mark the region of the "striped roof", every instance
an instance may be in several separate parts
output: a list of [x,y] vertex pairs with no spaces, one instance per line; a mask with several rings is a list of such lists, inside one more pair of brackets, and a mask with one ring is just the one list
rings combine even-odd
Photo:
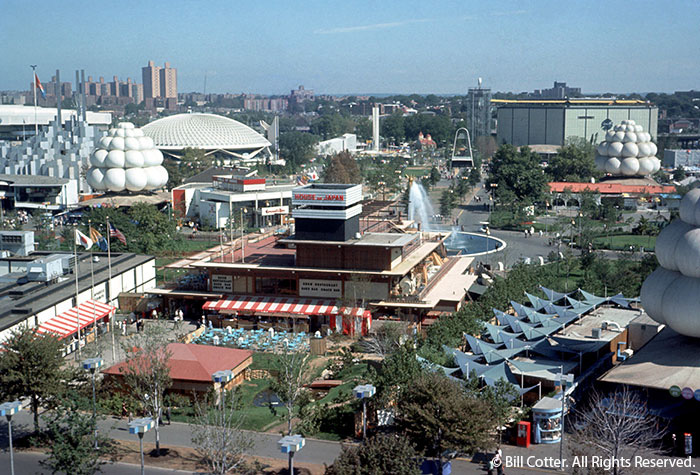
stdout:
[[371,313],[361,308],[340,307],[336,305],[337,300],[326,299],[283,298],[271,297],[233,296],[226,299],[206,302],[203,306],[203,310],[213,310],[230,312],[277,313],[311,315],[332,315],[345,314],[366,317]]
[[37,329],[37,333],[42,334],[51,334],[57,336],[62,339],[76,333],[78,328],[82,329],[94,322],[98,321],[111,314],[116,309],[113,306],[100,302],[92,300],[87,300],[79,305],[49,320],[41,325]]

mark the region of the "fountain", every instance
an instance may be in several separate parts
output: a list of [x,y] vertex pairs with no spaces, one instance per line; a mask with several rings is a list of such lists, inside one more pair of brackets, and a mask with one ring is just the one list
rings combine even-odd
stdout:
[[416,223],[422,231],[434,231],[431,221],[436,214],[425,189],[420,183],[413,181],[410,187],[409,192],[408,218]]
[[451,231],[449,238],[444,242],[449,254],[454,255],[471,256],[487,254],[503,250],[507,245],[503,240],[481,234],[460,231],[458,227],[439,226],[433,221],[435,212],[425,188],[418,182],[412,181],[409,189],[408,220],[413,220],[421,231],[434,232],[440,231],[445,232]]

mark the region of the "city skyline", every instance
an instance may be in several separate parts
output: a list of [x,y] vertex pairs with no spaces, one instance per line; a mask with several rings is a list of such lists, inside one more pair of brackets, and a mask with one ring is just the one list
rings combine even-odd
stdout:
[[[151,59],[158,65],[168,61],[177,67],[179,92],[203,92],[206,75],[206,93],[252,93],[280,95],[303,84],[321,94],[374,94],[409,93],[464,94],[481,76],[491,90],[519,92],[550,87],[555,79],[581,88],[586,93],[668,92],[698,88],[700,65],[688,59],[696,56],[700,33],[694,24],[700,10],[696,2],[674,2],[668,6],[646,1],[615,15],[606,2],[589,2],[565,10],[556,2],[504,2],[466,7],[458,2],[383,2],[380,6],[364,2],[349,4],[332,2],[295,6],[280,1],[233,10],[229,3],[214,1],[196,10],[192,3],[179,2],[139,4],[140,14],[120,5],[106,5],[97,10],[88,9],[85,2],[74,1],[55,11],[50,2],[6,1],[0,21],[0,36],[8,46],[0,90],[24,89],[32,74],[28,64],[38,64],[37,72],[42,82],[58,69],[69,72],[79,69],[123,77],[140,78],[140,69]],[[82,33],[69,35],[64,26],[75,22],[77,11]],[[52,11],[52,15],[37,15],[38,11]],[[663,33],[672,28],[673,35]]]

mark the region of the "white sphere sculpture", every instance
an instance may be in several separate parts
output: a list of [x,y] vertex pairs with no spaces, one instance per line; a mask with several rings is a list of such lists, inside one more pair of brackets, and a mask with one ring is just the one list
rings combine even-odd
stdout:
[[681,201],[680,210],[681,219],[674,221],[660,232],[657,238],[655,252],[661,266],[646,278],[641,291],[641,302],[650,317],[659,322],[667,325],[676,332],[691,337],[700,338],[700,272],[700,189],[694,189],[687,193]]
[[660,162],[655,156],[657,149],[656,145],[651,141],[651,135],[643,130],[642,126],[636,124],[634,120],[623,120],[622,122],[606,132],[604,141],[597,145],[596,167],[612,175],[635,176],[645,176],[653,174],[660,169]]
[[161,152],[155,147],[152,139],[145,136],[140,128],[135,128],[133,124],[128,122],[122,122],[110,130],[108,136],[102,137],[99,141],[96,149],[90,157],[90,167],[86,176],[88,184],[96,191],[103,191],[107,190],[115,192],[127,191],[134,192],[147,191],[162,188],[168,181],[168,172],[162,165],[164,158]]

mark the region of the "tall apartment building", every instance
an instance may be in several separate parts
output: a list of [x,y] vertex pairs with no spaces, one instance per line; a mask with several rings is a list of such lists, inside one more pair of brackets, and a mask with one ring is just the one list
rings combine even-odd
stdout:
[[153,61],[149,61],[147,66],[142,68],[142,76],[144,99],[151,99],[161,97],[160,84],[160,67],[155,65]]
[[159,74],[160,93],[160,97],[165,98],[173,98],[177,99],[177,71],[175,68],[171,68],[169,62],[165,62],[164,67],[160,69]]

